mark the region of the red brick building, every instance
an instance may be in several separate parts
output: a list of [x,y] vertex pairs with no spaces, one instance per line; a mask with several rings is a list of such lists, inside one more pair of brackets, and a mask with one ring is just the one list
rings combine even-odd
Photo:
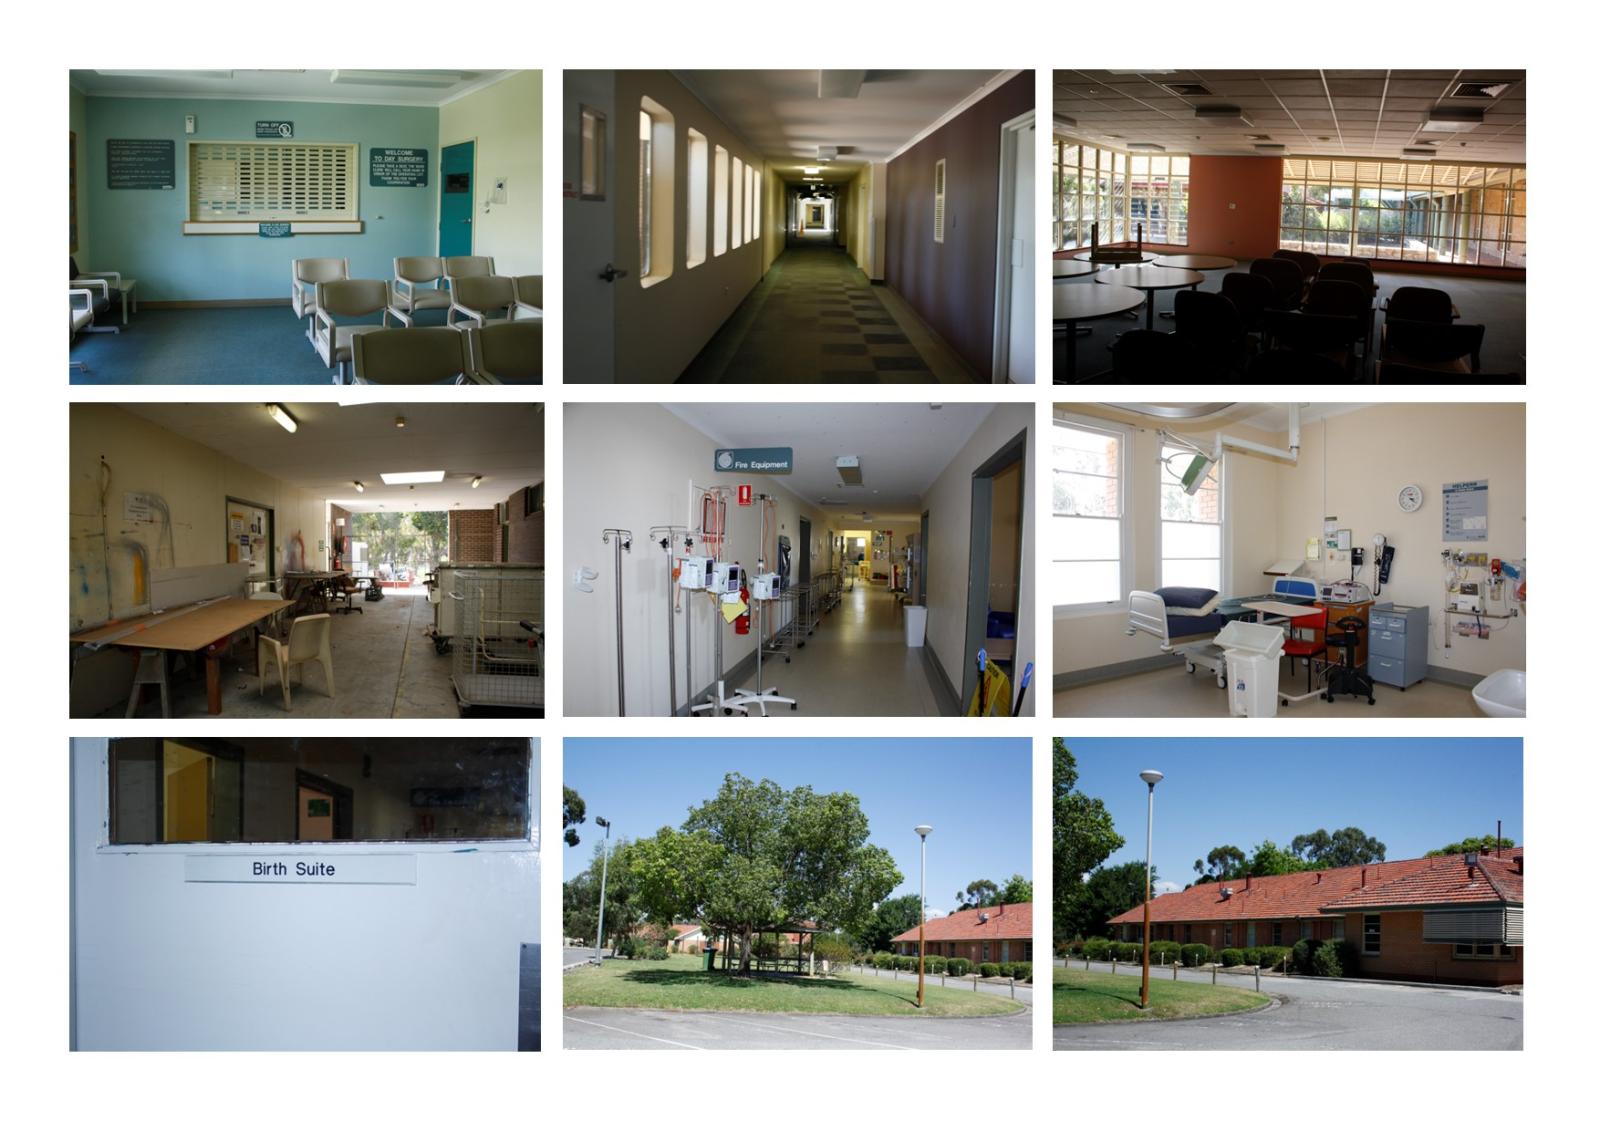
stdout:
[[[1033,911],[1031,902],[1006,904],[954,912],[947,916],[930,920],[925,924],[926,956],[960,957],[975,963],[1032,961]],[[918,946],[918,929],[914,927],[891,940],[894,953],[916,955]]]
[[[1415,981],[1507,985],[1523,982],[1523,848],[1492,854],[1451,855],[1203,884],[1155,898],[1151,904],[1151,939],[1206,944],[1214,949],[1293,945],[1298,939],[1349,940],[1358,956],[1357,975]],[[1143,928],[1142,903],[1111,920],[1112,929],[1125,941],[1141,941]]]

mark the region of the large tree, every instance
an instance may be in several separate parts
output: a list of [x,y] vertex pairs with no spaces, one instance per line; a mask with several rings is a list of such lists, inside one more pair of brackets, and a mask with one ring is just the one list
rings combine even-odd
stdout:
[[1111,816],[1100,799],[1087,796],[1076,788],[1078,775],[1075,760],[1061,738],[1053,739],[1052,826],[1053,908],[1057,938],[1067,937],[1061,932],[1074,895],[1082,889],[1084,877],[1098,867],[1125,842],[1116,831]]
[[[619,839],[610,843],[609,862],[605,867],[605,933],[608,938],[623,938],[631,934],[646,918],[637,901],[631,866],[635,842]],[[596,938],[602,871],[602,856],[606,843],[595,844],[591,861],[588,867],[563,885],[563,936],[592,942]]]
[[1279,875],[1309,870],[1318,866],[1301,858],[1289,849],[1283,849],[1268,838],[1256,846],[1242,870],[1246,875],[1259,876]]
[[1386,858],[1386,846],[1359,828],[1352,826],[1330,832],[1320,828],[1311,833],[1297,835],[1290,841],[1289,850],[1309,866],[1324,869],[1369,864],[1382,861]]
[[586,818],[586,803],[577,791],[569,787],[563,786],[563,835],[566,845],[576,846],[581,842],[575,826],[584,822]]
[[1211,882],[1235,877],[1242,874],[1248,860],[1242,849],[1232,845],[1220,845],[1210,850],[1204,859],[1196,860],[1193,867],[1196,872],[1200,874],[1200,882]]
[[728,774],[718,794],[692,810],[680,830],[657,833],[657,849],[642,850],[641,859],[656,859],[637,874],[653,919],[676,915],[699,918],[708,928],[726,931],[740,942],[740,969],[747,972],[756,931],[808,920],[854,933],[868,926],[879,903],[904,879],[887,850],[868,843],[869,825],[856,797],[846,792],[819,794],[808,786],[787,790],[769,779],[757,783],[739,774]]
[[969,883],[963,891],[958,891],[955,896],[959,910],[988,906],[994,903],[999,891],[999,885],[988,879],[978,879]]
[[859,951],[874,953],[887,950],[892,939],[905,932],[916,927],[921,911],[921,900],[919,895],[913,893],[882,901],[877,907],[869,920],[849,935]]
[[1514,839],[1501,837],[1497,839],[1493,834],[1485,834],[1480,837],[1468,837],[1456,842],[1429,851],[1424,855],[1431,857],[1463,854],[1469,852],[1489,853],[1499,848],[1503,849],[1516,847]]
[[1008,904],[1031,903],[1033,899],[1033,886],[1031,881],[1019,874],[1014,874],[1000,889],[996,902]]
[[[1120,864],[1098,868],[1092,872],[1071,900],[1065,922],[1057,924],[1057,936],[1063,938],[1103,937],[1109,934],[1109,923],[1112,918],[1142,904],[1146,889],[1145,865],[1143,861],[1131,861]],[[1152,866],[1151,875],[1152,890],[1158,878],[1156,871]]]

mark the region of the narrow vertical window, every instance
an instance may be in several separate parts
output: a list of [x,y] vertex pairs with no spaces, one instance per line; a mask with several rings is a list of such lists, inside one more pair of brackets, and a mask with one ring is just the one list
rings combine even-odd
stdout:
[[642,287],[653,286],[671,275],[675,258],[674,205],[675,171],[675,128],[673,115],[662,105],[647,97],[641,100],[638,136],[638,208],[639,280]]
[[745,220],[744,229],[748,240],[754,239],[755,232],[754,215],[755,209],[754,186],[754,170],[748,164],[745,169],[745,180],[744,184],[745,198]]
[[712,248],[714,257],[723,255],[728,250],[728,187],[729,155],[727,150],[720,145],[715,147],[713,174]]
[[694,268],[706,260],[706,233],[708,214],[708,142],[704,135],[691,128],[687,131],[688,147],[688,214],[686,268]]
[[640,111],[638,170],[638,236],[640,255],[639,275],[643,278],[649,276],[652,268],[652,227],[653,195],[652,145],[653,125],[649,112]]
[[934,179],[934,196],[933,237],[935,242],[940,244],[944,243],[945,227],[946,159],[941,159],[935,164]]
[[761,234],[761,214],[762,210],[761,187],[761,176],[760,172],[754,172],[752,179],[754,205],[752,215],[752,238],[759,238]]
[[743,231],[744,209],[743,200],[744,162],[736,156],[733,160],[733,168],[731,181],[732,197],[732,227],[731,246],[736,249],[744,244]]

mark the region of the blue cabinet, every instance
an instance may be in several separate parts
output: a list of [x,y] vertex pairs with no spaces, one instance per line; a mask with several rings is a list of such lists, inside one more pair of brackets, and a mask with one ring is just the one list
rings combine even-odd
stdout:
[[1427,606],[1405,606],[1390,602],[1372,606],[1369,618],[1368,655],[1367,672],[1376,681],[1404,689],[1427,675],[1429,638],[1429,610]]

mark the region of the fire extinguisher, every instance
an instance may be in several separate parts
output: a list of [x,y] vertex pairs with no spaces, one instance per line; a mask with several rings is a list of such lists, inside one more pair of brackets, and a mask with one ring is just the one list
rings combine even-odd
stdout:
[[748,635],[750,631],[749,590],[742,584],[739,593],[741,602],[745,604],[745,611],[738,616],[734,622],[736,635]]

